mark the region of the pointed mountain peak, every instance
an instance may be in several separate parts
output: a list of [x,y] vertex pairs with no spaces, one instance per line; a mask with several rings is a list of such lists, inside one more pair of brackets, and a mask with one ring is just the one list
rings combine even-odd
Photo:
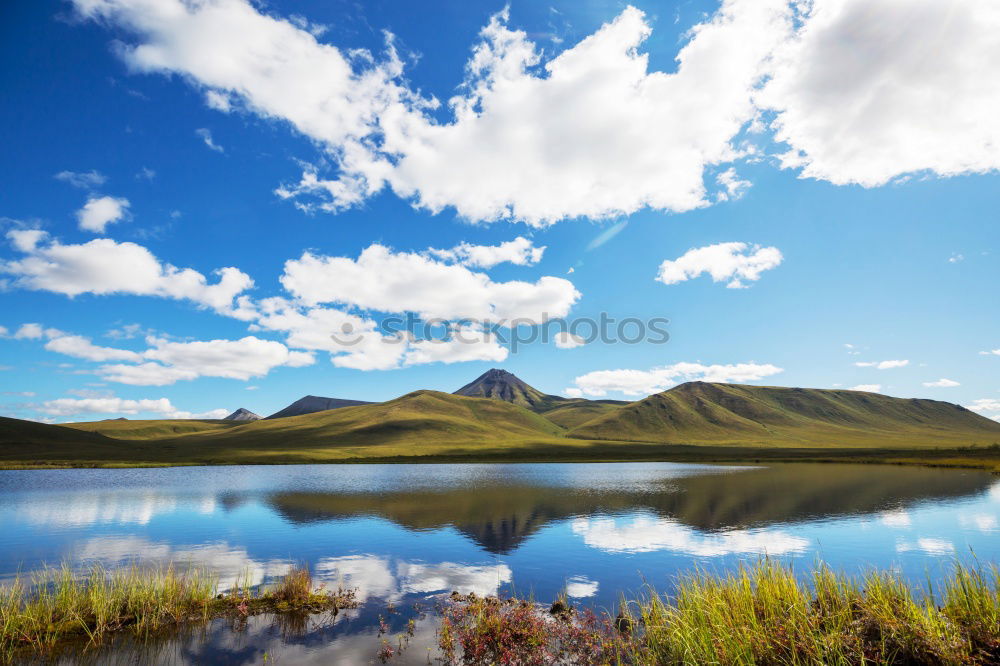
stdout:
[[565,398],[545,394],[531,386],[513,374],[503,369],[493,368],[484,373],[472,382],[455,391],[454,395],[472,397],[489,398],[509,402],[536,411],[543,411],[550,408],[556,403],[566,400]]
[[244,408],[240,408],[224,418],[224,420],[243,421],[253,421],[261,419],[262,417]]

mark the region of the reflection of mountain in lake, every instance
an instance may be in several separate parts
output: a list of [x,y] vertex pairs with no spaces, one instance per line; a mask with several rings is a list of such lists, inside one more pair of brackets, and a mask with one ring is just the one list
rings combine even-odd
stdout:
[[508,554],[549,522],[579,516],[647,511],[697,530],[762,527],[778,523],[874,513],[908,506],[920,501],[956,498],[985,491],[993,480],[987,472],[870,465],[790,464],[665,479],[639,490],[592,489],[520,482],[516,485],[490,484],[431,490],[366,493],[277,492],[266,499],[288,521],[303,523],[364,515],[384,517],[410,529],[421,530],[452,526],[492,553]]

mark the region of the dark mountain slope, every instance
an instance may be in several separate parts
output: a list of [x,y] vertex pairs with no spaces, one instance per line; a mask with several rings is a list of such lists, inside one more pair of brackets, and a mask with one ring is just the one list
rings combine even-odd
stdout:
[[270,415],[265,419],[273,419],[289,417],[329,410],[362,405],[374,404],[366,401],[332,398],[308,395],[292,403],[276,413]]

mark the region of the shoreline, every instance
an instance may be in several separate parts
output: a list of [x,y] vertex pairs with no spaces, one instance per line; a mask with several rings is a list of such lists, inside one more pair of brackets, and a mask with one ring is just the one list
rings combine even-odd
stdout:
[[63,469],[141,469],[145,468],[237,466],[248,465],[406,464],[628,463],[645,462],[727,464],[818,463],[909,465],[957,469],[978,469],[1000,475],[1000,447],[936,449],[847,449],[783,448],[777,449],[697,446],[693,445],[660,445],[655,453],[648,450],[649,445],[626,445],[630,449],[613,452],[596,451],[592,454],[584,454],[574,447],[534,454],[513,452],[479,452],[401,456],[378,456],[337,458],[298,456],[250,457],[246,459],[144,460],[46,460],[30,459],[0,461],[0,471]]

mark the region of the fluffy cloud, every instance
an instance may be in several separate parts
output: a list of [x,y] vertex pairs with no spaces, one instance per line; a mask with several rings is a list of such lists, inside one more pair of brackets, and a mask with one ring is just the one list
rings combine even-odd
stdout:
[[723,189],[716,196],[717,200],[721,201],[734,200],[741,198],[752,185],[750,181],[742,179],[737,175],[735,168],[731,167],[717,175],[716,181]]
[[228,414],[228,410],[220,408],[199,414],[177,410],[167,398],[134,400],[114,397],[88,398],[79,399],[63,398],[47,401],[37,406],[38,411],[55,416],[73,416],[83,414],[122,414],[133,415],[141,413],[157,414],[164,418],[179,419],[195,418],[218,419],[224,418]]
[[1000,168],[1000,123],[996,122],[1000,101],[1000,79],[993,74],[993,63],[1000,61],[1000,4],[978,0],[816,0],[801,5],[806,8],[801,29],[775,53],[771,69],[772,77],[757,101],[775,111],[776,138],[791,148],[782,158],[784,166],[802,168],[802,175],[842,184],[881,185],[900,175],[928,171],[945,176]]
[[199,373],[196,369],[170,367],[151,362],[133,365],[119,364],[101,366],[99,372],[104,380],[118,383],[139,386],[160,386],[169,385],[179,381],[193,380],[199,378]]
[[[807,177],[874,187],[901,175],[928,171],[942,175],[994,170],[1000,166],[1000,83],[988,67],[1000,58],[1000,6],[980,0],[887,0],[875,4],[862,0],[724,0],[719,10],[691,29],[671,71],[653,71],[641,48],[652,32],[646,17],[632,6],[576,44],[549,57],[501,12],[480,33],[461,84],[442,115],[440,102],[410,89],[389,35],[384,57],[321,43],[309,25],[264,13],[248,0],[73,0],[82,17],[114,23],[132,37],[117,50],[134,72],[178,73],[202,91],[209,107],[228,113],[241,110],[284,122],[322,146],[339,171],[330,177],[308,168],[298,184],[277,190],[300,205],[334,211],[358,204],[386,187],[433,213],[449,207],[471,220],[520,219],[538,227],[564,218],[617,216],[645,208],[678,212],[737,197],[749,184],[737,176],[731,164],[755,151],[741,143],[743,134],[770,131],[789,147],[780,162]],[[706,173],[714,174],[714,194],[706,186]]]
[[204,376],[245,380],[266,375],[273,369],[280,366],[299,367],[313,364],[315,360],[311,352],[292,351],[282,343],[250,336],[235,340],[217,340],[177,342],[151,336],[146,340],[150,347],[141,352],[98,346],[83,336],[69,334],[53,329],[44,329],[38,324],[26,324],[20,328],[24,338],[50,338],[45,346],[47,350],[94,362],[121,361],[129,362],[102,366],[96,371],[109,381],[134,385],[168,385],[180,380],[190,380]]
[[463,243],[449,250],[430,249],[428,253],[440,259],[452,261],[468,266],[488,269],[500,263],[508,262],[517,265],[527,266],[535,264],[541,260],[545,247],[535,247],[531,240],[522,237],[518,237],[511,241],[504,242],[497,246],[477,245]]
[[[365,167],[374,167],[378,161],[361,142],[373,132],[378,114],[408,95],[392,82],[401,72],[401,66],[393,56],[383,64],[373,66],[370,54],[356,52],[344,53],[332,46],[319,43],[313,33],[292,22],[261,13],[247,0],[219,0],[191,3],[180,0],[73,0],[77,10],[84,17],[116,23],[137,36],[140,43],[119,49],[131,69],[141,72],[179,73],[203,89],[213,108],[231,112],[237,105],[264,117],[286,121],[299,132],[325,144],[340,155],[347,170],[356,171],[352,164],[360,160]],[[352,202],[371,192],[354,176],[345,184],[342,199]]]
[[891,369],[895,368],[904,367],[909,364],[909,360],[884,360],[886,361],[872,362],[856,362],[854,365],[858,367],[872,367],[879,370]]
[[973,411],[987,413],[1000,413],[1000,399],[993,399],[987,398],[985,399],[979,399],[966,406],[969,409]]
[[107,179],[105,175],[95,170],[91,170],[86,172],[76,172],[65,170],[55,174],[55,179],[68,183],[73,186],[83,189],[91,189],[103,185]]
[[384,312],[414,312],[425,318],[494,320],[519,318],[540,322],[547,317],[564,317],[580,295],[569,280],[546,276],[533,283],[520,281],[494,282],[485,274],[472,271],[463,266],[444,263],[416,253],[396,252],[382,245],[374,244],[363,251],[358,258],[320,256],[305,252],[300,259],[287,261],[281,282],[285,289],[305,304],[311,306],[326,303],[336,303]]
[[928,387],[954,387],[961,386],[959,382],[946,378],[942,378],[936,381],[923,382],[923,386]]
[[[13,336],[16,339],[39,339],[47,336],[47,330],[41,324],[35,323],[27,323],[20,326]],[[51,335],[58,335],[60,332],[55,329],[47,329]]]
[[76,214],[80,229],[100,233],[104,233],[106,226],[111,223],[117,222],[127,217],[130,204],[127,199],[104,196],[90,198]]
[[202,274],[192,269],[181,269],[159,261],[146,247],[128,242],[119,243],[109,239],[96,239],[83,244],[62,244],[57,240],[48,241],[47,234],[34,230],[18,230],[7,233],[14,246],[26,256],[18,260],[0,261],[0,272],[15,276],[14,284],[23,288],[54,292],[73,297],[82,294],[130,294],[189,300],[227,315],[248,318],[244,310],[233,302],[238,295],[254,285],[250,277],[232,266],[216,271],[218,282],[210,284]]
[[310,352],[291,351],[279,342],[248,336],[238,340],[216,340],[185,342],[173,342],[162,339],[151,339],[153,346],[140,356],[148,361],[135,365],[107,365],[99,368],[99,372],[106,380],[133,385],[168,385],[180,380],[188,380],[200,377],[216,377],[245,380],[266,375],[273,369],[280,366],[299,367],[312,364],[316,361]]
[[173,342],[163,339],[151,339],[153,347],[142,354],[144,358],[181,370],[188,369],[202,376],[219,377],[243,380],[266,375],[271,369],[279,366],[300,367],[313,364],[315,360],[311,353],[291,351],[280,342],[264,340],[251,335],[237,340],[216,340],[185,342]]
[[995,355],[1000,356],[1000,348],[992,350],[984,351],[979,352],[982,355]]
[[66,355],[91,361],[102,362],[118,360],[123,361],[138,361],[142,357],[137,353],[131,351],[98,346],[94,345],[89,339],[78,335],[62,335],[51,339],[45,344],[45,349]]
[[557,348],[562,349],[571,349],[586,344],[586,340],[579,336],[566,331],[562,331],[555,334],[553,338]]
[[640,48],[652,31],[642,12],[630,6],[591,36],[546,61],[526,33],[508,28],[505,11],[487,24],[468,64],[461,93],[449,100],[449,121],[440,123],[429,112],[440,105],[409,90],[402,77],[402,65],[390,47],[384,60],[345,53],[292,22],[265,15],[244,0],[185,3],[178,0],[74,0],[83,17],[109,20],[134,34],[137,42],[120,50],[135,71],[179,73],[206,91],[210,107],[229,112],[237,105],[265,117],[287,121],[300,132],[325,145],[340,167],[340,174],[330,181],[309,170],[298,185],[278,190],[286,198],[319,193],[330,211],[356,204],[386,186],[431,212],[452,206],[461,216],[475,220],[514,218],[539,226],[578,215],[598,218],[630,213],[645,207],[681,212],[709,204],[703,175],[707,167],[732,161],[741,155],[732,140],[755,114],[752,97],[767,55],[789,29],[789,10],[784,0],[728,0],[715,16],[690,30],[691,40],[678,52],[676,72],[651,71]]
[[745,288],[744,280],[752,282],[758,280],[762,272],[777,267],[783,259],[781,252],[777,248],[771,247],[750,246],[741,242],[727,242],[689,250],[678,259],[662,261],[656,279],[668,285],[676,284],[699,276],[704,273],[710,274],[714,282],[728,281],[727,288]]
[[260,302],[261,315],[255,325],[263,329],[284,332],[289,346],[309,350],[326,351],[332,354],[333,365],[361,370],[385,370],[399,367],[406,349],[403,339],[383,335],[378,329],[374,321],[333,308],[300,308],[285,299],[273,298]]
[[508,29],[506,13],[495,16],[484,30],[468,64],[464,92],[450,100],[453,122],[441,125],[415,115],[382,117],[385,151],[398,157],[385,178],[398,195],[415,198],[417,205],[436,212],[451,205],[461,216],[478,221],[511,217],[538,226],[577,216],[599,218],[628,214],[645,207],[678,213],[707,205],[705,167],[734,160],[738,153],[731,140],[753,115],[752,90],[762,74],[761,62],[787,28],[787,4],[778,0],[727,1],[716,15],[691,30],[691,40],[678,52],[676,72],[650,71],[642,46],[652,31],[642,12],[631,6],[590,36],[546,62],[524,32]]
[[500,361],[506,359],[509,351],[494,338],[475,325],[454,325],[450,331],[432,340],[421,340],[405,330],[395,334],[381,330],[375,321],[331,308],[312,308],[302,309],[283,299],[267,299],[261,303],[262,315],[257,324],[260,328],[286,332],[288,345],[304,349],[328,351],[335,366],[364,370],[383,370],[435,362],[448,363],[477,360]]
[[411,365],[439,362],[448,363],[471,361],[487,361],[500,362],[507,358],[509,351],[493,337],[476,326],[454,326],[443,339],[420,340],[411,342],[404,358],[404,364]]
[[746,363],[727,365],[704,365],[700,363],[684,362],[645,370],[628,369],[595,371],[575,378],[575,390],[571,389],[567,391],[572,397],[591,396],[603,396],[610,392],[619,392],[631,396],[649,395],[663,391],[679,383],[688,381],[729,382],[741,383],[755,381],[782,372],[782,368],[769,364]]
[[883,387],[879,384],[860,384],[849,388],[848,390],[868,392],[880,392]]

